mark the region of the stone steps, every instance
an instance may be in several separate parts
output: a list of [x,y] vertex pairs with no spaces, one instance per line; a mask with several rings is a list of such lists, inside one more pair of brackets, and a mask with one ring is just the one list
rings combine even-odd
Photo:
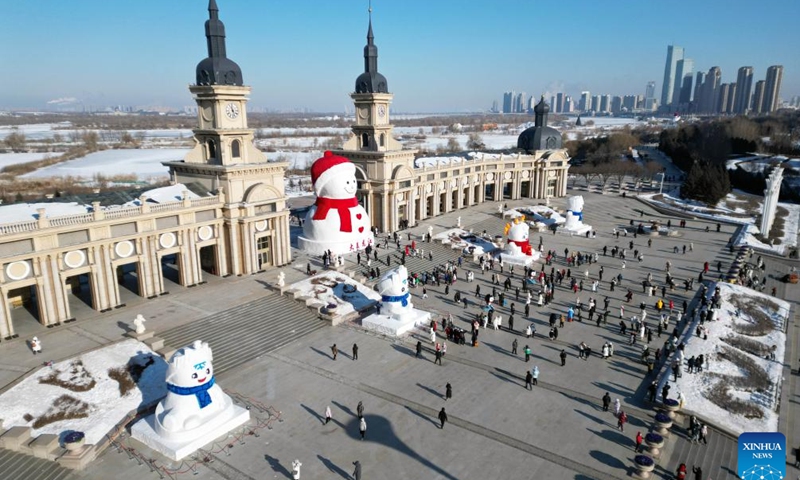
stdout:
[[[687,478],[691,477],[691,467],[700,466],[703,471],[704,478],[713,478],[717,480],[733,480],[739,478],[736,474],[737,469],[736,465],[738,445],[736,440],[709,428],[709,445],[699,444],[691,444],[690,439],[686,438],[685,430],[682,424],[678,430],[674,426],[668,442],[673,442],[674,446],[669,462],[661,464],[670,472],[674,473],[681,463],[685,463],[690,473]],[[688,416],[684,423],[688,426]]]
[[78,478],[71,471],[59,465],[55,462],[3,449],[0,449],[0,477],[4,480],[69,480]]
[[259,299],[212,315],[192,323],[159,334],[165,341],[167,348],[181,348],[199,339],[209,343],[214,353],[215,372],[221,373],[283,346],[326,325],[324,321],[319,320],[317,314],[289,297],[276,294],[269,294]]

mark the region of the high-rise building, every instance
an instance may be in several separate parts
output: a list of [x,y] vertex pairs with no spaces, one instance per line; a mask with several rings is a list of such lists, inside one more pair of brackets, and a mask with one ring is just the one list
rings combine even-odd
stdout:
[[583,112],[591,110],[591,93],[588,91],[581,92],[581,96],[578,109]]
[[617,114],[621,112],[622,108],[622,97],[620,96],[615,96],[611,97],[611,104],[610,109],[613,114]]
[[534,95],[533,95],[528,99],[527,106],[527,112],[525,113],[529,113],[532,112],[535,106],[535,100],[536,100]]
[[691,76],[693,73],[694,64],[692,59],[686,58],[676,61],[676,70],[673,89],[672,100],[672,104],[678,104],[682,102],[680,100],[684,78],[687,75]]
[[677,68],[677,61],[683,59],[684,52],[683,47],[671,45],[668,46],[667,57],[665,66],[664,81],[662,85],[661,105],[665,106],[670,104],[672,100]]
[[601,96],[599,95],[592,96],[591,109],[594,112],[599,112],[600,110],[601,100]]
[[556,99],[555,112],[558,113],[562,113],[564,109],[564,93],[560,92],[556,94]]
[[754,92],[752,99],[751,108],[752,112],[757,114],[762,112],[765,94],[765,80],[760,80],[756,82]]
[[526,109],[526,92],[521,92],[514,97],[513,106],[513,113],[524,113]]
[[690,110],[693,112],[699,112],[701,106],[703,94],[703,86],[704,88],[706,73],[698,71],[696,74],[692,106]]
[[605,113],[611,112],[610,111],[612,98],[611,100],[611,95],[606,94],[601,96],[600,103],[599,111]]
[[564,101],[564,108],[563,112],[566,113],[572,113],[574,109],[573,101],[571,97],[571,96],[566,95]]
[[637,95],[625,95],[622,99],[622,109],[627,112],[633,112],[637,107]]
[[716,113],[728,113],[727,110],[730,88],[730,84],[724,83],[719,86],[718,91],[718,98],[716,102]]
[[512,113],[513,111],[512,106],[513,108],[513,103],[515,95],[515,91],[504,92],[503,99],[503,113]]
[[645,103],[644,108],[651,111],[655,109],[655,91],[656,85],[655,81],[649,81],[646,86],[645,99]]
[[750,103],[750,98],[752,89],[753,71],[753,67],[747,66],[739,67],[737,78],[737,91],[735,97],[733,113],[742,114],[746,114],[749,109]]
[[555,110],[556,102],[556,96],[554,95],[552,96],[551,97],[551,101],[550,105],[552,105]]
[[703,92],[699,111],[702,113],[715,113],[719,110],[717,108],[719,97],[719,87],[721,79],[721,69],[716,66],[710,68],[706,76],[703,88]]
[[679,102],[683,109],[688,110],[688,107],[691,102],[692,98],[692,88],[693,76],[690,72],[688,75],[684,75],[680,93]]
[[783,65],[776,65],[768,67],[767,71],[764,95],[764,103],[762,109],[761,109],[763,113],[773,113],[778,107],[780,89],[782,81],[783,69]]

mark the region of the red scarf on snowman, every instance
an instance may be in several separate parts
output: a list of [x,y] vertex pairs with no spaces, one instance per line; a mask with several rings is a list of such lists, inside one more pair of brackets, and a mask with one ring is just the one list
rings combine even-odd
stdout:
[[352,232],[352,221],[350,212],[350,208],[354,207],[359,205],[357,198],[340,199],[336,199],[325,197],[317,197],[316,203],[317,209],[312,220],[325,220],[330,209],[335,209],[339,215],[340,221],[340,232]]

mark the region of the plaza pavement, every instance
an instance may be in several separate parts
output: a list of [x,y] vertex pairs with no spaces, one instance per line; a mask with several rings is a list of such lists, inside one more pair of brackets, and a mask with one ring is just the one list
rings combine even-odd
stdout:
[[[651,322],[655,316],[652,306],[658,297],[642,296],[641,281],[650,271],[659,285],[663,282],[665,261],[669,260],[679,288],[683,278],[696,277],[704,261],[730,263],[730,256],[724,247],[734,228],[726,225],[721,233],[705,233],[707,222],[691,220],[678,238],[657,238],[649,249],[645,237],[612,239],[612,228],[628,225],[631,219],[667,218],[634,199],[578,191],[586,198],[585,221],[598,231],[597,239],[542,233],[545,249],[592,252],[632,241],[645,255],[641,265],[629,255],[623,272],[620,260],[599,255],[599,263],[588,266],[593,279],[600,265],[605,267],[604,280],[597,295],[586,291],[579,294],[585,305],[593,295],[600,305],[607,294],[611,300],[608,326],[574,322],[561,329],[557,343],[547,340],[547,319],[551,312],[563,313],[576,295],[557,287],[554,303],[540,309],[532,307],[530,319],[523,319],[524,301],[514,302],[513,288],[506,296],[517,305],[515,328],[520,332],[529,320],[537,325],[537,339],[516,335],[521,352],[527,343],[534,350],[531,363],[509,353],[515,333],[482,329],[478,348],[450,344],[442,366],[434,365],[430,350],[419,360],[412,356],[417,337],[396,341],[369,334],[352,325],[317,330],[289,344],[217,376],[221,386],[281,410],[281,421],[225,451],[208,456],[215,462],[195,466],[198,478],[289,478],[292,459],[303,461],[302,478],[349,478],[355,459],[364,465],[364,479],[425,478],[461,479],[508,478],[549,478],[580,479],[625,478],[631,471],[635,435],[652,425],[652,409],[643,401],[645,368],[639,361],[640,343],[630,348],[618,333],[618,310],[629,285],[635,296],[626,307],[626,318],[636,313],[643,297],[647,303]],[[195,289],[174,288],[171,295],[154,300],[129,303],[127,308],[92,317],[40,334],[48,360],[65,358],[119,339],[137,312],[148,318],[147,327],[158,333],[273,293],[265,285],[274,283],[277,269],[253,276],[213,280]],[[429,287],[429,299],[421,300],[421,288],[413,292],[416,307],[443,313],[452,312],[458,325],[465,327],[478,309],[473,284],[459,280],[444,297],[444,287]],[[429,219],[409,231],[418,236],[433,224],[435,233],[454,226],[459,215],[465,228],[501,234],[504,222],[497,214],[496,202]],[[159,478],[155,473],[111,447],[96,462],[73,478]],[[43,359],[32,356],[21,339],[0,344],[0,385],[7,385]],[[620,400],[631,418],[623,433],[618,431],[612,414],[600,411],[600,397],[607,391]],[[435,253],[434,262],[408,259],[411,272],[456,258],[458,253],[438,244],[423,245]],[[301,253],[291,267],[284,267],[288,283],[302,279],[307,261]],[[688,453],[674,443],[660,460],[659,473]],[[360,400],[366,405],[367,440],[359,441],[355,407]],[[524,389],[524,373],[535,364],[540,367],[539,385],[529,392]],[[615,342],[615,357],[604,362],[597,354],[606,339]],[[589,361],[578,360],[576,345],[583,340],[594,350]],[[490,272],[482,276],[478,268],[475,279],[484,294],[490,290]],[[695,295],[680,288],[670,294],[678,306]],[[457,289],[471,299],[467,310],[451,301]],[[621,271],[625,279],[615,292],[608,292],[608,280]],[[440,431],[435,414],[444,406],[451,421]],[[793,342],[786,356],[796,358],[797,326],[791,325]],[[694,251],[673,255],[673,246],[694,243]],[[332,408],[334,421],[325,427],[322,421],[326,405]],[[122,442],[149,457],[155,456],[125,437]],[[331,360],[328,347],[336,342],[340,348],[339,360]],[[443,401],[445,383],[453,384],[454,399]],[[359,345],[359,361],[348,358],[354,341]],[[563,347],[569,354],[566,367],[561,367],[558,354]],[[800,389],[793,377],[784,393]],[[507,326],[508,308],[498,308]],[[512,201],[508,206],[530,205],[530,201]],[[565,199],[554,199],[552,205],[563,208]],[[794,433],[793,415],[784,416]],[[539,233],[531,235],[531,244],[538,245]],[[191,461],[170,467],[184,470]],[[477,266],[467,261],[461,272]],[[387,251],[379,248],[379,259],[385,259]],[[655,338],[651,350],[664,343]],[[566,268],[559,258],[555,268]]]

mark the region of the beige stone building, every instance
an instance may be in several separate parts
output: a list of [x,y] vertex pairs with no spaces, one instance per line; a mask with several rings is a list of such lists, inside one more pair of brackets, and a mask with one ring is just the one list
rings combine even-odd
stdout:
[[470,152],[437,159],[417,158],[416,150],[405,150],[393,136],[393,126],[390,121],[390,106],[393,96],[388,91],[388,81],[377,69],[377,53],[370,19],[366,45],[364,49],[365,71],[355,81],[355,91],[351,94],[355,107],[356,121],[349,139],[336,154],[349,158],[357,166],[358,197],[370,216],[373,226],[387,233],[431,217],[491,201],[515,200],[524,198],[545,199],[566,196],[569,157],[562,145],[561,135],[547,124],[548,107],[543,98],[536,107],[536,124],[520,135],[517,149],[504,152]]
[[0,206],[0,337],[7,339],[74,320],[77,312],[89,308],[100,312],[122,307],[131,295],[152,298],[167,293],[170,282],[188,287],[203,283],[208,275],[224,276],[249,274],[291,262],[288,210],[284,190],[285,163],[268,163],[265,156],[253,146],[253,132],[247,125],[246,104],[250,88],[243,85],[241,68],[226,56],[224,31],[215,3],[211,2],[206,28],[209,56],[197,65],[197,83],[189,88],[198,105],[198,128],[194,129],[195,147],[183,161],[167,162],[174,186],[155,189],[125,205],[47,203]]

